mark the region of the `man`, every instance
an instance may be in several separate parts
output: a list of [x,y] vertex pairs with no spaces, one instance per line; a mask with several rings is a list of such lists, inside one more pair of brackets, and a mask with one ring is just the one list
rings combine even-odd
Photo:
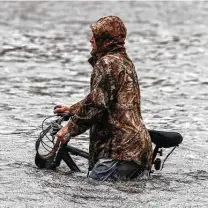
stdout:
[[146,170],[150,171],[152,163],[152,151],[151,140],[148,131],[143,124],[140,107],[140,91],[137,77],[134,66],[127,54],[124,46],[126,35],[126,28],[121,19],[115,16],[108,16],[100,19],[95,23],[91,25],[93,36],[90,40],[92,47],[91,57],[89,61],[93,68],[91,79],[91,89],[89,94],[81,101],[71,106],[57,105],[54,112],[59,113],[67,112],[73,115],[67,125],[57,133],[57,137],[60,142],[65,143],[64,136],[69,133],[73,137],[83,133],[90,128],[90,141],[89,152],[90,156],[89,163],[90,177],[96,180],[103,180],[112,179],[117,180],[123,178],[135,178]]

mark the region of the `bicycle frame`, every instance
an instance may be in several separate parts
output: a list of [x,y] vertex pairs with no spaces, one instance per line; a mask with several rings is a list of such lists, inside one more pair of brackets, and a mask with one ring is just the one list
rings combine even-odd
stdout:
[[[82,157],[86,159],[89,159],[89,153],[74,147],[70,145],[65,144],[61,144],[59,148],[57,153],[52,153],[54,154],[48,153],[45,157],[40,155],[38,151],[40,145],[42,141],[42,145],[46,145],[42,140],[46,134],[50,131],[54,132],[53,133],[52,136],[54,140],[55,136],[54,136],[60,128],[58,130],[57,126],[60,125],[64,121],[68,120],[70,116],[71,115],[65,114],[62,115],[61,114],[59,119],[58,119],[41,132],[39,137],[37,141],[36,142],[36,150],[37,152],[35,158],[35,164],[40,168],[56,169],[60,164],[62,160],[63,160],[70,169],[72,171],[80,171],[79,167],[76,164],[70,155],[74,155]],[[155,149],[154,147],[152,162],[155,168],[155,170],[159,170],[163,168],[164,163],[168,157],[174,150],[182,141],[183,139],[180,133],[172,132],[158,131],[152,130],[148,130],[152,141],[155,145]],[[162,148],[171,148],[169,147],[173,147],[173,148],[163,161],[162,168],[161,167],[161,159],[157,158],[156,159],[157,155],[162,156]]]

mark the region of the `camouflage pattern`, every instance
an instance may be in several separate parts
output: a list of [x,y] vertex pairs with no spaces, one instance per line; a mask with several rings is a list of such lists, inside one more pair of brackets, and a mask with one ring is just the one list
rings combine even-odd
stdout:
[[134,65],[126,53],[125,47],[124,46],[126,34],[126,29],[123,23],[118,17],[113,16],[110,16],[99,19],[96,23],[91,25],[91,28],[98,47],[97,53],[92,53],[92,57],[89,61],[93,67],[93,71],[91,77],[91,91],[82,101],[71,106],[70,110],[73,115],[68,125],[68,129],[72,136],[75,136],[84,132],[90,128],[90,145],[89,149],[90,155],[90,163],[91,169],[98,159],[99,158],[112,158],[118,160],[135,161],[151,169],[152,161],[152,146],[150,136],[142,120],[140,106],[140,92],[138,80]]

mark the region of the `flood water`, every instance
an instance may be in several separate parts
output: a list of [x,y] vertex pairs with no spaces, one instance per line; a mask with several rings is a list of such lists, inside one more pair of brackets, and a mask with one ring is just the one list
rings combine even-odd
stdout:
[[[68,207],[72,208],[97,207],[131,208],[146,207],[208,207],[208,135],[207,131],[208,121],[208,30],[208,2],[199,2],[194,2],[1,2],[0,9],[0,143],[0,207]],[[112,14],[120,16],[126,24],[128,31],[126,45],[129,56],[134,61],[141,84],[142,110],[144,121],[149,129],[181,132],[185,140],[173,153],[167,161],[163,170],[154,173],[151,179],[114,183],[110,182],[100,183],[88,182],[86,177],[88,164],[85,159],[74,157],[81,170],[81,173],[71,174],[66,165],[62,164],[57,171],[40,170],[34,165],[35,147],[35,142],[41,129],[42,120],[53,114],[53,108],[56,103],[65,103],[70,105],[82,99],[89,91],[90,74],[92,70],[87,61],[91,47],[88,41],[91,35],[89,24],[94,22],[101,17]],[[88,132],[70,141],[75,146],[87,151],[88,147]],[[163,152],[168,153],[168,149]]]

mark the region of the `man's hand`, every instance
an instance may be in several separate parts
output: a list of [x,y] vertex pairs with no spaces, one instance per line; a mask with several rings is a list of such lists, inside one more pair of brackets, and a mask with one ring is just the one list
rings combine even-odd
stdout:
[[[70,136],[68,135],[69,136],[66,135],[70,133],[68,131],[68,126],[67,125],[65,126],[58,131],[56,135],[57,137],[57,142],[60,143],[64,144],[69,142],[70,138]],[[67,136],[67,138],[65,138],[66,136]]]
[[69,113],[70,109],[70,107],[65,105],[57,104],[54,108],[54,113]]

